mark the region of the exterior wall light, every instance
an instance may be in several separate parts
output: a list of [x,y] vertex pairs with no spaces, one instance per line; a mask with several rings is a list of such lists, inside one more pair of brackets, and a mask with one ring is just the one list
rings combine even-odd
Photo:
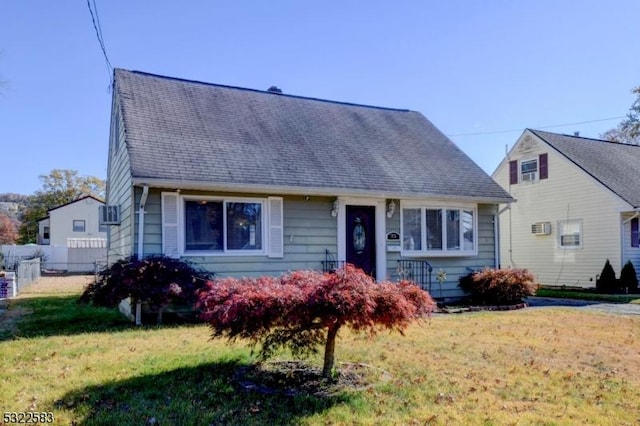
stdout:
[[387,218],[391,218],[394,214],[395,213],[396,205],[394,201],[392,200],[388,203],[387,208],[387,213],[386,211]]
[[333,204],[333,207],[330,213],[331,213],[331,216],[335,218],[336,217],[337,217],[339,205],[337,200],[335,200]]

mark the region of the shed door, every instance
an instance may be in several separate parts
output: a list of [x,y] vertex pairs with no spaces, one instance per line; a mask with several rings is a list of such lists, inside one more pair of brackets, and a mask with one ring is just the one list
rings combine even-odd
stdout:
[[362,269],[369,275],[375,276],[376,256],[375,225],[375,206],[357,206],[347,205],[346,208],[346,261]]

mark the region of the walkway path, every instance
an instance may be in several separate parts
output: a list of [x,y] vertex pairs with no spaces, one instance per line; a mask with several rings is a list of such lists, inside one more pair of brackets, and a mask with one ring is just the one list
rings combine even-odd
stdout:
[[530,297],[525,300],[531,308],[544,307],[573,307],[588,310],[592,310],[601,311],[609,313],[628,315],[640,315],[640,304],[617,304],[591,301],[571,299],[550,298],[540,297]]

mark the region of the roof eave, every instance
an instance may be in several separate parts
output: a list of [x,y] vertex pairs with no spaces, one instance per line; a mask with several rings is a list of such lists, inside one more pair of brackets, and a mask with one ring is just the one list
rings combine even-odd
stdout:
[[216,191],[223,192],[256,193],[287,195],[301,195],[334,197],[338,196],[345,197],[361,197],[395,199],[420,199],[431,198],[445,200],[465,201],[481,203],[496,204],[510,203],[516,201],[511,197],[479,196],[466,196],[429,193],[403,192],[368,190],[353,188],[307,187],[280,185],[268,185],[233,183],[223,183],[217,184],[200,181],[182,181],[152,178],[133,178],[133,186],[147,186],[155,188],[164,188],[174,190]]

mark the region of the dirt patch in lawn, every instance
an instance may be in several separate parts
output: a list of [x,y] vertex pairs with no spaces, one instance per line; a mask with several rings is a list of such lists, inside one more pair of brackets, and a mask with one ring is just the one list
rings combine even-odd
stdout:
[[72,275],[69,276],[42,277],[22,289],[18,297],[29,297],[29,295],[53,294],[74,293],[79,293],[83,291],[85,287],[95,279],[94,275]]
[[256,364],[238,369],[232,379],[235,385],[243,390],[265,394],[282,394],[290,396],[303,395],[311,395],[321,397],[331,397],[345,391],[357,391],[364,390],[374,384],[388,381],[392,378],[388,372],[363,363],[341,363],[332,378],[326,378],[322,376],[322,370],[303,361],[277,361]]

